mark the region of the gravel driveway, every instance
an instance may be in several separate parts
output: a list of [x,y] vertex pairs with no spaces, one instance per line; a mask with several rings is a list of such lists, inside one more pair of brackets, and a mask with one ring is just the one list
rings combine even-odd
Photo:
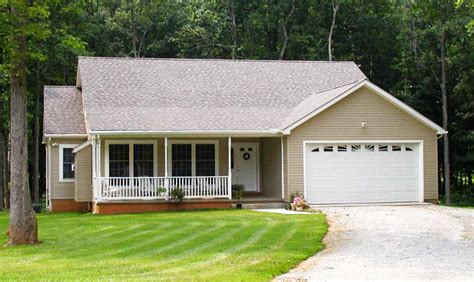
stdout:
[[379,280],[383,279],[398,280],[464,280],[474,281],[474,209],[453,208],[431,205],[414,205],[412,206],[371,206],[349,207],[332,207],[318,208],[328,215],[330,230],[325,239],[327,246],[325,250],[304,262],[300,266],[289,273],[277,278],[277,280]]

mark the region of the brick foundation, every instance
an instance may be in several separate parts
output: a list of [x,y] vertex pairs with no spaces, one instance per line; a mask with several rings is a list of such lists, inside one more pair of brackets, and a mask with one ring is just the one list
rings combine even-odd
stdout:
[[56,199],[51,201],[51,211],[56,212],[61,212],[80,211],[90,211],[88,202],[76,202],[75,200],[71,199]]
[[165,202],[147,203],[93,203],[93,212],[97,214],[115,214],[132,213],[136,213],[154,211],[180,210],[203,209],[210,209],[231,208],[231,201],[220,201],[198,202],[194,202],[170,203]]

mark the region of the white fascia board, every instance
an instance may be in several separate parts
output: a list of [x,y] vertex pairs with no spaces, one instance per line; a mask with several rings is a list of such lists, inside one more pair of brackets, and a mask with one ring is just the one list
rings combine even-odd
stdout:
[[384,90],[371,82],[367,80],[364,80],[359,83],[355,85],[351,88],[342,93],[338,96],[317,109],[298,121],[294,123],[290,126],[283,129],[282,133],[286,135],[290,134],[292,130],[320,113],[349,95],[364,86],[368,87],[370,89],[375,93],[383,98],[398,108],[402,110],[423,124],[432,129],[436,131],[437,134],[447,134],[447,131],[418,112]]
[[398,99],[373,83],[369,81],[366,81],[365,86],[372,90],[388,101],[407,113],[422,123],[431,128],[437,132],[437,134],[447,134],[447,131],[420,113]]
[[88,134],[44,134],[44,137],[49,138],[66,138],[64,139],[71,138],[84,138],[88,137]]
[[221,136],[225,137],[230,136],[257,137],[274,136],[281,136],[281,131],[277,129],[271,130],[224,130],[210,131],[202,130],[180,131],[90,131],[90,134],[93,135],[124,137],[131,136],[165,136],[169,137],[176,136],[187,136],[191,135],[194,137],[201,137],[213,136],[217,137]]

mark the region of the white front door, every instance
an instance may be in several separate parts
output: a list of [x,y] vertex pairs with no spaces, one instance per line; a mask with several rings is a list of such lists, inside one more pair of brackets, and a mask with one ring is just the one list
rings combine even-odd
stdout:
[[245,192],[259,192],[258,169],[258,143],[233,143],[232,146],[232,184],[242,184],[245,188]]

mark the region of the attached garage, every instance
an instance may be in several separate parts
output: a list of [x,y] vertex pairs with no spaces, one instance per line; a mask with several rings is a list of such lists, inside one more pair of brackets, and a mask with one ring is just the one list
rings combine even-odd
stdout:
[[348,86],[316,94],[295,110],[293,120],[297,120],[286,127],[284,140],[286,153],[285,168],[288,172],[285,182],[286,199],[290,199],[292,193],[303,193],[310,204],[394,203],[403,202],[438,202],[438,164],[437,145],[439,136],[447,133],[442,128],[370,82],[364,82],[354,87]]
[[403,202],[423,202],[423,150],[421,141],[368,141],[316,142],[306,141],[305,145],[304,160],[305,196],[309,203],[314,204],[378,203]]

